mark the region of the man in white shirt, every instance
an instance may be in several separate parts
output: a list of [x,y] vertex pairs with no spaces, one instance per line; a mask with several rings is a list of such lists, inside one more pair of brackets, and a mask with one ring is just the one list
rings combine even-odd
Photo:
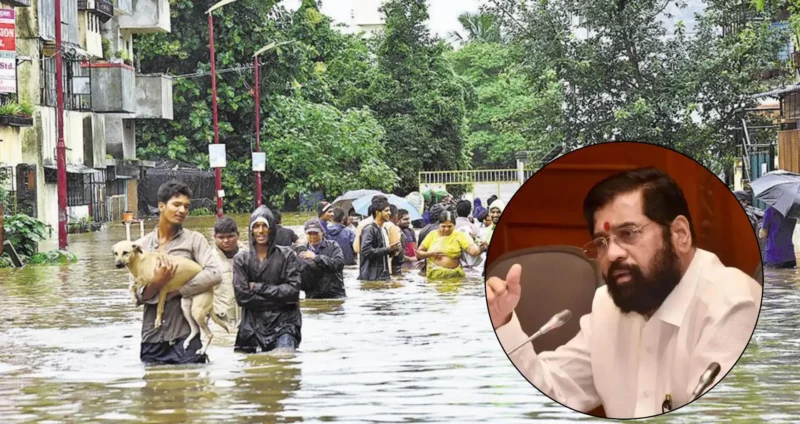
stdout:
[[[546,395],[570,408],[586,412],[602,405],[608,418],[639,418],[660,414],[667,395],[671,397],[671,410],[689,402],[699,380],[711,363],[716,362],[722,367],[713,384],[725,376],[742,354],[753,332],[759,312],[762,293],[759,283],[738,269],[725,267],[713,253],[698,248],[688,207],[680,187],[662,171],[652,168],[628,171],[610,176],[591,189],[584,202],[584,212],[593,240],[584,247],[588,257],[598,262],[607,284],[595,292],[591,313],[580,318],[580,331],[571,341],[552,352],[536,353],[532,342],[509,356],[512,362],[531,383]],[[527,338],[514,312],[521,295],[520,265],[513,265],[505,280],[493,276],[487,282],[487,298],[491,319],[504,350],[509,351]]]

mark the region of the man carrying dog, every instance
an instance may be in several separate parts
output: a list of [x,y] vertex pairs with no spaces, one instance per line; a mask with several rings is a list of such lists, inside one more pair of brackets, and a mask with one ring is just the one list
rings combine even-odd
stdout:
[[193,338],[187,349],[183,349],[183,342],[190,333],[190,327],[183,314],[181,307],[180,297],[190,297],[209,290],[220,284],[222,280],[220,259],[204,236],[200,233],[182,228],[182,224],[189,213],[190,201],[192,194],[190,188],[181,182],[172,181],[164,184],[158,190],[159,209],[160,213],[158,224],[154,231],[135,242],[144,252],[157,251],[164,254],[185,257],[198,263],[204,269],[179,290],[168,294],[164,309],[162,325],[154,329],[159,290],[171,280],[175,273],[177,267],[167,259],[160,262],[155,272],[155,282],[136,291],[137,305],[144,304],[140,359],[147,364],[174,364],[203,363],[207,362],[207,356],[195,354],[201,347],[200,337]]
[[234,347],[235,352],[258,353],[276,350],[294,351],[300,345],[302,320],[299,305],[299,295],[301,287],[301,277],[300,264],[296,254],[291,248],[274,244],[277,231],[275,219],[270,209],[262,205],[250,217],[250,248],[239,252],[234,258],[233,275],[234,290],[237,302],[242,306],[242,317]]

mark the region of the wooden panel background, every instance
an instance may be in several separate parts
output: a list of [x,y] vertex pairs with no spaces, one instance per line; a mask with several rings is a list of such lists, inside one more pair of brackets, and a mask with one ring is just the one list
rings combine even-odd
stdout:
[[567,154],[539,171],[519,189],[506,208],[498,224],[489,249],[487,267],[497,258],[507,252],[530,247],[556,244],[580,247],[590,240],[589,228],[582,215],[583,200],[589,189],[603,178],[614,173],[639,167],[654,166],[664,170],[681,186],[688,203],[697,238],[698,247],[715,253],[725,265],[738,268],[752,276],[761,259],[757,239],[742,208],[725,184],[709,171],[691,159],[673,151],[650,144],[627,142],[615,142],[596,145]]
[[778,131],[778,156],[779,168],[791,172],[800,173],[800,130]]

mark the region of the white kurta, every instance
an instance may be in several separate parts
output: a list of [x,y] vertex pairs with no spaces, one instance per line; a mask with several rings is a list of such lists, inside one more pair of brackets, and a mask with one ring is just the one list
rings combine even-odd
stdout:
[[[596,291],[591,312],[580,319],[580,331],[571,341],[552,352],[536,353],[531,343],[509,356],[517,368],[541,391],[557,401],[574,409],[587,412],[602,404],[609,418],[637,418],[660,414],[665,395],[671,394],[673,410],[687,403],[701,376],[712,362],[719,362],[721,370],[714,384],[724,377],[738,359],[747,345],[755,327],[761,303],[762,289],[756,281],[736,268],[725,267],[713,253],[698,249],[693,260],[680,282],[654,315],[648,320],[635,313],[624,315],[615,305],[605,285]],[[496,330],[505,352],[527,339],[515,314],[509,323]]]

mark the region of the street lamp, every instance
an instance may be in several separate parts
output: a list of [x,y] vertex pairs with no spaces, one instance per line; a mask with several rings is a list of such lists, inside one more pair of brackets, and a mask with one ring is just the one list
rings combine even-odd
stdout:
[[[254,95],[256,136],[256,140],[255,144],[256,148],[256,152],[260,152],[260,71],[258,59],[258,56],[277,47],[289,44],[294,42],[294,40],[282,42],[277,44],[273,42],[255,52],[254,57],[254,66],[255,86]],[[255,175],[255,207],[258,208],[261,204],[262,196],[261,177],[261,173],[254,169]]]
[[[208,16],[209,38],[210,57],[211,67],[212,91],[213,125],[214,131],[214,144],[219,144],[219,136],[217,102],[216,79],[215,52],[214,47],[213,20],[212,11],[238,0],[223,0],[210,7],[207,12]],[[221,217],[223,213],[223,206],[221,192],[222,192],[221,175],[221,168],[217,167],[215,170],[217,197],[217,216]]]

